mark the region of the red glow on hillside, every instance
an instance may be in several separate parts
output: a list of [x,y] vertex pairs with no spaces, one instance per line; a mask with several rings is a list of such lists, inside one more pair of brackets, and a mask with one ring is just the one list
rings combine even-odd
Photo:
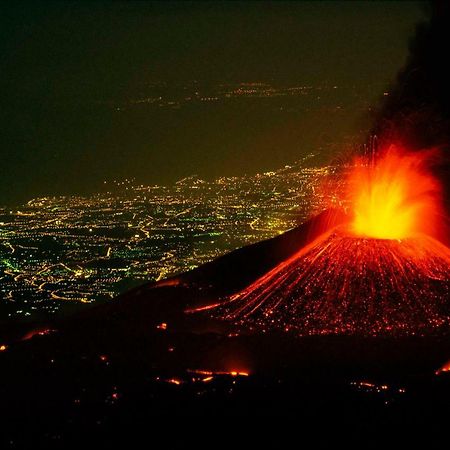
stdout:
[[29,331],[27,334],[24,335],[22,339],[23,341],[31,339],[36,336],[44,336],[50,334],[56,330],[51,329],[47,328],[40,328]]
[[433,176],[429,167],[435,153],[427,151],[409,154],[392,145],[373,163],[358,158],[352,166],[346,183],[348,192],[343,204],[350,209],[350,222],[330,228],[318,238],[245,288],[219,304],[212,304],[201,309],[214,317],[230,321],[240,328],[265,331],[273,329],[305,335],[318,334],[407,335],[434,333],[438,330],[450,330],[450,249],[436,239],[439,221],[444,219],[440,205],[440,184]]
[[423,235],[401,241],[358,237],[351,235],[345,228],[336,230],[321,237],[235,295],[225,301],[218,307],[209,311],[212,316],[231,321],[237,326],[265,331],[274,329],[306,335],[319,334],[401,335],[427,334],[450,327],[450,305],[448,299],[450,287],[450,250],[433,238]]
[[437,376],[438,375],[442,373],[446,373],[450,372],[450,361],[448,361],[440,368],[435,372]]

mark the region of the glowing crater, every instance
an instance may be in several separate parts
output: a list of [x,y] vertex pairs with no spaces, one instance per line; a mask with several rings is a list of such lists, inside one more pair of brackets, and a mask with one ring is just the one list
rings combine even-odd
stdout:
[[428,151],[409,154],[401,151],[395,146],[391,146],[373,165],[369,165],[361,159],[356,161],[349,177],[349,198],[353,215],[352,231],[357,235],[382,239],[405,239],[418,233],[435,234],[436,222],[440,214],[440,200],[441,190],[439,184],[429,171],[428,164],[433,153]]

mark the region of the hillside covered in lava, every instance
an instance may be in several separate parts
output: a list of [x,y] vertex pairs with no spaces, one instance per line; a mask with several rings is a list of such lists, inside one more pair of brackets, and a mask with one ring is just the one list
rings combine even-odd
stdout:
[[233,321],[241,327],[250,329],[296,331],[302,335],[321,334],[358,334],[363,335],[436,333],[450,326],[450,306],[448,300],[450,273],[450,252],[447,247],[426,236],[411,238],[404,241],[358,238],[351,237],[338,229],[317,240],[288,260],[216,309],[213,314]]

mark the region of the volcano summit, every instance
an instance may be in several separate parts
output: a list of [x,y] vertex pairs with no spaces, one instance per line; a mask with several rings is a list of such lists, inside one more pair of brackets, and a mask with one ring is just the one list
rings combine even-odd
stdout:
[[358,159],[351,170],[347,183],[349,189],[347,200],[352,217],[348,224],[333,228],[239,292],[209,311],[212,317],[229,320],[241,329],[265,331],[272,329],[297,332],[301,335],[339,334],[378,335],[417,335],[440,332],[450,324],[450,306],[448,301],[450,286],[450,249],[430,235],[436,231],[441,209],[439,201],[440,185],[427,171],[427,164],[432,152],[427,151],[413,155],[399,151],[397,147],[391,145],[373,165]]

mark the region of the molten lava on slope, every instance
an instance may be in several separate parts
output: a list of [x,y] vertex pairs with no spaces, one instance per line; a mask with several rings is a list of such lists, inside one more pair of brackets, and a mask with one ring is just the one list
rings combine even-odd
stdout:
[[214,310],[213,313],[242,325],[263,329],[278,328],[297,331],[301,334],[323,334],[338,333],[372,335],[387,334],[413,334],[433,331],[450,324],[450,311],[448,299],[450,284],[450,250],[437,241],[424,235],[402,241],[362,238],[349,235],[339,230],[322,237]]
[[450,305],[448,300],[450,287],[450,249],[431,236],[437,229],[436,222],[440,216],[439,184],[427,171],[426,165],[430,152],[411,155],[401,153],[392,146],[374,165],[363,164],[360,160],[356,161],[349,178],[349,201],[353,218],[349,224],[332,229],[238,293],[209,311],[212,316],[232,321],[237,327],[265,331],[271,329],[291,330],[303,335],[321,334],[400,335],[426,334],[449,329],[450,321]]

